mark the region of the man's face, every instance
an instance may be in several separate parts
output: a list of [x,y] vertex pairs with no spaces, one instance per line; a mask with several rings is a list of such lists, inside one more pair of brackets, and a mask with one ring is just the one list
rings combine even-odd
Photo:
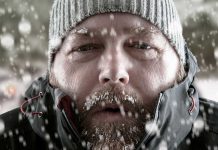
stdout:
[[162,33],[153,25],[138,16],[124,13],[113,13],[109,14],[103,14],[90,17],[75,27],[66,37],[55,57],[51,72],[51,77],[50,81],[54,86],[58,87],[73,98],[77,105],[81,119],[82,135],[93,147],[99,148],[106,145],[110,148],[119,148],[126,144],[131,145],[136,144],[145,133],[144,128],[146,121],[152,117],[160,92],[165,90],[171,86],[176,82],[179,68],[179,60],[175,51],[170,45],[168,41]]

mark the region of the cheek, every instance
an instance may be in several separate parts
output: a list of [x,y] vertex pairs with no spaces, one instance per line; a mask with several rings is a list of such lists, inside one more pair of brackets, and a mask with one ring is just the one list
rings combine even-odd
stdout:
[[85,99],[86,97],[96,85],[97,82],[98,84],[98,74],[95,63],[91,63],[79,64],[75,62],[73,63],[69,61],[62,55],[63,56],[58,56],[55,62],[54,63],[54,71],[55,77],[58,83],[59,88],[60,88],[67,94],[72,97],[76,96],[78,103],[82,103]]
[[139,66],[137,70],[133,72],[132,77],[132,81],[134,82],[135,88],[137,88],[140,93],[142,93],[144,101],[148,101],[148,102],[153,100],[156,99],[161,91],[164,91],[170,87],[175,83],[179,66],[179,62],[177,56],[169,53],[170,54],[166,54],[160,59],[155,62],[148,62],[138,65]]
[[179,68],[179,60],[175,52],[168,52],[163,56],[162,60],[162,64],[161,68],[164,68],[160,71],[163,73],[163,80],[165,84],[169,83],[171,87],[175,82],[177,80]]

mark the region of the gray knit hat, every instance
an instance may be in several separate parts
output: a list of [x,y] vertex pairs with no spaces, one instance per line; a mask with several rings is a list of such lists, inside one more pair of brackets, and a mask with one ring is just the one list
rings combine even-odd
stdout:
[[87,18],[87,17],[103,13],[116,12],[124,12],[129,13],[140,16],[153,24],[161,30],[164,35],[168,38],[172,46],[174,46],[180,57],[181,62],[186,63],[185,56],[185,44],[184,39],[182,33],[182,28],[178,14],[175,6],[173,0],[54,0],[51,12],[50,20],[49,35],[49,54],[48,52],[49,58],[48,63],[50,69],[53,59],[54,55],[58,49],[58,47],[61,43],[61,39],[74,27],[80,22]]

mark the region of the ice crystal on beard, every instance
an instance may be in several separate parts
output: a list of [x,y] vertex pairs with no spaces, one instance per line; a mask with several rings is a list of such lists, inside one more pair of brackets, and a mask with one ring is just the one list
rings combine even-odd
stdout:
[[116,130],[117,136],[118,137],[120,137],[121,136],[121,132],[118,130]]
[[136,111],[135,114],[136,115],[134,115],[137,120],[139,116],[139,115]]
[[132,112],[129,111],[128,113],[128,117],[132,117]]
[[3,133],[5,129],[5,125],[3,120],[0,120],[0,134],[2,134]]
[[100,134],[99,137],[99,141],[103,141],[104,140],[104,136]]
[[155,134],[158,132],[158,128],[157,124],[153,121],[148,121],[147,123],[146,121],[145,128],[145,129],[148,133]]
[[124,118],[126,114],[124,108],[124,107],[125,106],[121,105],[119,107],[121,115],[122,115]]
[[[109,100],[110,103],[116,102],[119,106],[120,104],[119,97],[118,99],[115,95],[112,99],[109,99],[109,93],[108,91],[102,94],[97,96],[96,93],[93,95],[86,98],[86,101],[84,105],[84,109],[86,110],[90,110],[92,106],[93,107],[97,102],[101,101],[104,102],[104,100]],[[131,96],[125,95],[125,99],[123,100],[125,100],[133,104],[134,104],[136,100]],[[122,107],[124,106],[121,106],[120,109],[121,111],[125,109],[122,109]],[[122,115],[123,115],[126,114],[121,112]]]

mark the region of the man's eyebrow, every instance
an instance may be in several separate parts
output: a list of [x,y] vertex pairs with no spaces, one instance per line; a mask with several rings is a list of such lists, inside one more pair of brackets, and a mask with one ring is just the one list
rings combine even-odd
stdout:
[[90,36],[90,32],[91,33],[88,29],[83,27],[84,28],[74,29],[70,32],[70,35],[79,35]]
[[[148,29],[148,27],[146,28],[142,26],[134,26],[132,27],[127,28],[123,28],[123,30],[125,33],[138,34],[152,34],[160,32],[159,30],[154,27],[150,27]],[[91,37],[94,32],[92,32],[88,29],[84,27],[77,29],[73,29],[70,33],[70,35],[80,35],[88,37]],[[101,32],[100,30],[99,32]]]
[[159,30],[154,27],[148,27],[150,28],[146,27],[146,28],[142,26],[135,26],[128,28],[124,28],[124,31],[128,33],[128,32],[134,34],[152,34],[160,32]]

